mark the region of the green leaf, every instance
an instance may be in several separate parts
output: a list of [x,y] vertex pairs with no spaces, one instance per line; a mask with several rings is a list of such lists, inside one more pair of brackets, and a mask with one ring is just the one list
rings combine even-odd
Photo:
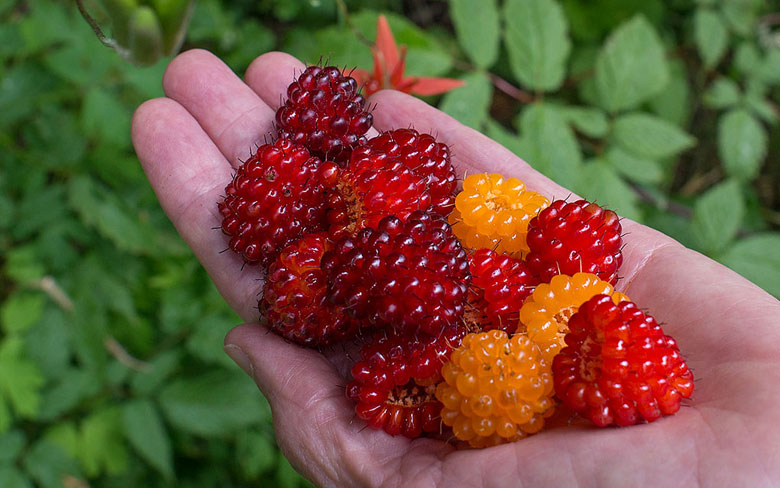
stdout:
[[130,382],[133,393],[137,396],[142,396],[151,394],[159,388],[163,383],[179,366],[182,354],[178,349],[173,349],[161,353],[149,361],[150,369],[145,371],[138,372],[134,374]]
[[728,29],[718,13],[708,8],[698,8],[694,16],[694,35],[697,47],[705,67],[710,68],[714,67],[723,56],[727,50],[729,39]]
[[579,131],[588,136],[598,138],[604,137],[609,132],[609,122],[606,115],[603,110],[595,107],[587,107],[567,106],[562,108],[562,115]]
[[2,324],[2,329],[8,334],[25,330],[34,324],[40,319],[45,303],[45,298],[39,293],[31,293],[17,292],[9,296],[0,308],[0,324]]
[[720,77],[715,80],[712,83],[704,93],[703,100],[708,107],[716,109],[723,109],[735,105],[739,102],[741,95],[739,87],[732,79],[724,77]]
[[526,149],[526,145],[522,138],[508,130],[492,118],[488,118],[486,125],[486,135],[493,140],[497,142],[514,153],[514,154],[522,158],[522,154],[530,152]]
[[770,124],[775,125],[778,120],[778,112],[774,105],[766,98],[762,95],[752,93],[748,93],[745,98],[745,106],[754,114]]
[[26,470],[41,488],[63,488],[63,478],[68,477],[79,479],[82,477],[80,470],[75,460],[69,456],[62,448],[44,440],[36,443],[24,458],[24,466]]
[[734,65],[741,73],[748,75],[760,69],[761,60],[761,56],[754,42],[750,41],[742,41],[736,48],[734,56]]
[[758,75],[762,81],[768,84],[780,84],[780,46],[776,46],[768,50],[758,69]]
[[638,183],[644,183],[653,184],[658,183],[664,178],[663,169],[658,162],[648,159],[637,157],[619,148],[615,147],[609,149],[605,156],[607,161],[621,174],[627,178]]
[[172,456],[172,450],[169,438],[157,408],[147,400],[136,400],[122,406],[122,419],[125,435],[131,444],[142,457],[168,480],[172,479],[174,475]]
[[759,8],[763,5],[763,0],[722,0],[721,5],[721,10],[725,19],[727,20],[732,30],[739,35],[747,37],[751,35],[756,26],[756,22]]
[[72,356],[71,331],[71,324],[67,322],[64,310],[51,304],[44,311],[40,320],[25,333],[26,351],[28,357],[33,360],[50,381],[58,379],[66,372]]
[[477,2],[470,0],[450,0],[450,13],[458,40],[460,45],[475,65],[482,68],[487,68],[493,65],[498,56],[500,26],[499,21],[499,14],[496,0],[484,0]]
[[637,194],[617,174],[606,162],[596,160],[584,163],[580,184],[576,187],[576,191],[588,199],[613,210],[623,217],[638,220],[641,216],[637,204]]
[[653,159],[663,158],[672,156],[691,147],[695,144],[695,139],[674,125],[658,117],[640,112],[633,112],[621,116],[614,121],[613,136],[618,144],[628,151],[642,157]]
[[45,273],[45,269],[40,262],[34,247],[30,245],[26,245],[13,248],[9,250],[5,257],[6,261],[5,266],[5,274],[11,279],[19,283],[30,283],[41,279]]
[[103,235],[112,240],[117,247],[130,252],[139,253],[145,252],[154,253],[157,249],[154,229],[142,223],[144,221],[137,215],[132,215],[115,195],[108,193],[89,179],[85,177],[77,177],[70,180],[68,199],[70,206],[78,212],[85,224],[93,226]]
[[485,73],[475,72],[462,77],[466,84],[445,94],[439,109],[452,116],[463,124],[478,130],[488,116],[488,110],[492,99],[493,87]]
[[695,237],[701,249],[709,255],[715,255],[726,247],[736,234],[742,222],[745,207],[741,190],[736,180],[729,179],[713,187],[699,197],[695,203],[692,225]]
[[130,113],[127,107],[119,102],[116,95],[109,94],[104,90],[95,88],[88,91],[84,99],[81,115],[81,124],[86,134],[94,137],[103,139],[121,148],[130,147]]
[[745,110],[735,109],[721,116],[718,123],[718,149],[725,169],[728,174],[742,180],[750,180],[756,176],[767,151],[767,134],[761,123]]
[[223,366],[229,368],[233,367],[233,362],[224,352],[222,346],[223,339],[235,323],[232,319],[221,315],[212,313],[200,318],[194,326],[196,331],[189,337],[186,344],[187,350],[197,357],[207,362]]
[[128,456],[123,440],[123,431],[120,418],[120,410],[116,407],[106,407],[91,414],[82,422],[79,449],[79,458],[85,471],[89,477],[95,477],[104,472],[109,475],[115,475],[124,472],[127,466]]
[[175,380],[164,388],[159,397],[161,406],[166,417],[173,426],[186,432],[206,437],[214,437],[229,434],[268,418],[268,408],[253,382],[243,374],[224,370],[215,370],[196,377]]
[[609,37],[596,58],[595,79],[601,106],[610,112],[633,108],[660,92],[669,82],[669,69],[665,57],[664,48],[656,32],[644,17],[636,16],[616,29]]
[[560,86],[565,76],[567,60],[571,47],[566,19],[561,6],[555,0],[507,0],[504,6],[503,18],[506,19],[504,37],[512,71],[522,84],[537,91],[554,91]]
[[649,100],[650,107],[655,114],[677,126],[682,127],[687,126],[692,115],[692,102],[691,89],[688,77],[688,71],[684,63],[678,59],[669,61],[670,73],[670,81],[664,89]]
[[0,391],[9,401],[18,415],[25,418],[34,418],[38,410],[40,402],[40,390],[45,381],[35,365],[21,354],[25,345],[19,336],[7,336],[0,346],[0,387]]
[[260,432],[250,431],[242,431],[237,435],[236,442],[236,456],[244,474],[249,479],[254,479],[258,478],[265,472],[273,468],[277,461],[278,452],[271,439],[268,435]]
[[721,259],[723,263],[775,296],[780,298],[780,232],[769,232],[748,237],[738,241],[724,253]]
[[[577,141],[571,129],[558,108],[544,103],[538,103],[527,106],[521,115],[519,122],[525,153],[520,155],[536,169],[565,187],[572,188],[577,184],[580,174],[582,163],[582,155]],[[562,198],[566,195],[555,195],[555,197]]]
[[80,440],[80,435],[78,429],[73,421],[63,421],[54,424],[46,430],[43,438],[50,443],[59,447],[75,459],[78,457]]
[[[21,452],[27,441],[24,433],[19,430],[12,430],[0,436],[0,463],[12,463]],[[1,483],[0,486],[4,486]]]
[[32,488],[33,486],[29,479],[21,472],[13,466],[8,466],[0,465],[0,485],[4,488]]
[[86,398],[97,393],[102,386],[100,379],[93,371],[71,368],[64,369],[59,380],[45,389],[42,394],[41,407],[37,418],[45,421],[52,420],[75,408],[78,404]]

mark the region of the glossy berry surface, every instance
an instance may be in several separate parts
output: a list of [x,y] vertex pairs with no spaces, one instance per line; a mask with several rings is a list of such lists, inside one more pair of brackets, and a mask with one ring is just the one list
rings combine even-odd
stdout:
[[258,263],[264,266],[268,265],[281,249],[307,232],[321,231],[327,229],[326,212],[326,191],[328,183],[334,173],[335,165],[329,162],[323,163],[305,148],[287,139],[279,139],[273,143],[260,146],[252,156],[238,168],[231,182],[225,189],[225,198],[218,205],[222,220],[221,228],[226,235],[230,236],[229,247],[241,255],[247,263]]
[[455,198],[455,208],[448,218],[454,232],[466,248],[473,249],[488,248],[520,258],[524,257],[528,251],[526,237],[529,221],[541,210],[549,206],[549,200],[540,194],[526,189],[525,183],[516,178],[505,178],[499,174],[473,174],[464,179],[462,191]]
[[691,396],[694,388],[693,375],[681,355],[674,339],[665,334],[653,317],[642,312],[633,302],[627,301],[616,304],[608,295],[597,295],[583,304],[569,322],[570,332],[566,337],[567,346],[553,360],[553,367],[556,395],[569,407],[601,427],[611,425],[628,426],[644,421],[650,422],[679,411],[681,400]]
[[537,346],[521,333],[510,337],[504,331],[494,330],[487,332],[467,335],[442,368],[443,382],[437,386],[436,396],[443,405],[441,416],[444,424],[452,427],[456,437],[467,442],[474,447],[486,447],[506,442],[511,442],[540,431],[544,425],[544,418],[552,414],[555,404],[553,400],[553,377],[549,364],[544,361]]
[[553,277],[550,283],[543,283],[538,285],[524,303],[520,311],[520,319],[519,330],[527,334],[529,338],[538,344],[546,361],[551,362],[553,358],[564,346],[564,339],[569,330],[568,322],[570,318],[578,309],[580,305],[592,297],[599,294],[611,295],[616,302],[628,299],[622,293],[616,292],[611,284],[590,273],[577,273],[573,276],[557,275]]
[[530,251],[527,257],[530,268],[542,282],[547,282],[556,274],[573,274],[579,272],[591,273],[614,285],[618,278],[618,271],[623,259],[621,251],[622,241],[621,237],[622,231],[620,220],[616,213],[584,200],[569,203],[559,200],[554,202],[529,223],[527,240]]
[[533,292],[536,280],[528,271],[525,262],[507,255],[497,253],[489,249],[480,249],[469,254],[469,262],[472,279],[468,297],[468,308],[466,312],[466,320],[476,328],[483,331],[495,329],[503,330],[511,334],[518,328],[519,312],[525,299]]
[[435,384],[440,380],[441,368],[453,349],[459,345],[466,331],[461,327],[447,327],[437,336],[410,334],[399,334],[391,330],[377,335],[375,339],[361,350],[361,359],[352,368],[352,381],[347,385],[346,392],[348,398],[355,402],[357,415],[373,428],[382,429],[392,435],[401,434],[410,438],[419,437],[424,432],[437,432],[440,428],[440,415],[441,405],[434,396]]
[[276,120],[280,136],[286,137],[306,147],[314,154],[323,159],[345,164],[354,148],[366,141],[365,134],[373,124],[373,117],[366,109],[365,99],[359,94],[357,83],[352,77],[346,76],[336,67],[309,66],[301,74],[287,89],[287,101],[276,111]]
[[329,298],[336,304],[342,305],[358,318],[368,320],[372,325],[395,328],[403,332],[422,332],[436,337],[446,326],[456,325],[462,319],[470,278],[467,255],[443,218],[433,213],[414,212],[405,222],[394,216],[382,218],[377,229],[365,228],[352,237],[345,237],[336,244],[333,250],[325,255],[322,262],[329,284]]
[[449,148],[445,144],[437,142],[430,134],[422,134],[412,129],[397,129],[380,134],[354,150],[346,170],[341,173],[339,191],[347,205],[348,216],[341,220],[355,231],[368,226],[375,228],[383,217],[393,214],[404,221],[413,211],[433,211],[446,217],[453,207],[457,180],[450,158]]
[[325,252],[332,248],[332,244],[324,233],[307,235],[284,248],[268,269],[263,295],[258,307],[273,331],[294,342],[310,346],[326,345],[335,341],[348,339],[355,335],[360,327],[360,323],[352,318],[343,308],[334,305],[326,299],[327,284],[324,273],[320,266],[321,260]]

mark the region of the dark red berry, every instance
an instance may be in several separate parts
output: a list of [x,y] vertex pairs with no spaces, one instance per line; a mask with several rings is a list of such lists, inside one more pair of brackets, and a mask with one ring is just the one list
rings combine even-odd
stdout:
[[360,323],[354,319],[341,307],[334,305],[326,299],[327,284],[324,273],[320,266],[321,259],[325,252],[332,248],[332,244],[324,233],[309,234],[287,246],[268,268],[263,296],[259,304],[260,311],[266,319],[271,330],[296,343],[313,346],[323,345],[353,337],[360,327]]
[[454,348],[459,345],[466,332],[465,327],[446,327],[438,336],[400,334],[390,330],[379,334],[375,339],[361,350],[361,360],[352,367],[353,380],[346,386],[347,397],[356,403],[356,414],[372,427],[384,430],[392,435],[401,434],[410,438],[418,437],[425,432],[437,432],[440,428],[441,403],[435,398],[435,385],[441,378],[441,368]]
[[405,332],[421,331],[430,335],[437,335],[446,327],[458,323],[462,317],[470,278],[467,255],[443,218],[436,214],[415,212],[404,222],[393,216],[382,219],[377,229],[365,228],[352,237],[343,238],[324,256],[322,264],[327,274],[329,285],[328,296],[334,303],[342,305],[357,317],[380,327],[389,326]]
[[289,137],[295,142],[306,147],[314,154],[321,158],[345,164],[355,147],[365,142],[365,134],[372,125],[372,116],[366,109],[365,99],[358,92],[357,82],[351,77],[343,75],[339,69],[335,67],[308,66],[301,74],[287,89],[287,101],[275,112],[280,136]]
[[613,211],[605,209],[594,203],[583,200],[568,203],[558,199],[529,222],[527,240],[530,251],[526,259],[530,269],[542,282],[549,282],[552,277],[558,274],[574,275],[579,272],[591,273],[614,285],[618,278],[617,273],[623,259],[621,251],[622,240],[621,236],[622,230],[619,217]]
[[325,182],[331,177],[333,163],[322,163],[318,158],[311,156],[307,149],[287,139],[279,139],[273,143],[260,146],[252,157],[239,167],[232,181],[225,189],[225,199],[218,204],[222,219],[222,231],[230,237],[229,248],[242,255],[246,263],[259,263],[264,266],[270,263],[281,249],[304,234],[327,229],[326,208],[327,199]]

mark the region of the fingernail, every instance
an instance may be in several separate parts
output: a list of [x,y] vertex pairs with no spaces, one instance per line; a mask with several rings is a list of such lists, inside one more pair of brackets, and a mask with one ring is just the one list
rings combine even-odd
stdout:
[[248,356],[239,346],[232,344],[228,344],[223,347],[224,352],[247,374],[254,379],[254,368]]

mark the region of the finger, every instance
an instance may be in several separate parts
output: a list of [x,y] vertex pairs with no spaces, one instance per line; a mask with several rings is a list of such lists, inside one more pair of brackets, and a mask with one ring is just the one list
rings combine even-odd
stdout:
[[[258,57],[251,63],[245,75],[246,82],[254,91],[270,108],[277,109],[287,98],[287,87],[305,70],[306,65],[291,55],[281,52],[269,52]],[[378,134],[377,130],[373,128],[366,134],[369,139]]]
[[193,116],[231,164],[236,167],[253,153],[256,146],[262,143],[273,129],[274,111],[226,65],[218,58],[209,52],[195,49],[180,54],[170,63],[163,77],[163,87],[166,95],[180,103]]
[[365,424],[354,416],[354,407],[344,395],[345,381],[323,355],[315,351],[288,342],[258,324],[245,324],[232,329],[225,338],[225,352],[252,377],[268,400],[272,410],[277,439],[283,452],[298,470],[321,486],[340,486],[344,472],[352,471],[365,486],[374,486],[379,473],[367,472],[355,460],[362,456],[345,456],[345,452],[365,454],[372,446],[386,446],[395,443],[399,452],[407,448],[408,440],[396,438],[388,439],[384,432],[365,428]]
[[221,220],[216,203],[223,198],[225,185],[231,180],[232,168],[218,149],[192,116],[178,102],[162,98],[147,101],[136,110],[132,123],[132,140],[141,163],[164,211],[210,275],[218,289],[235,311],[247,320],[256,320],[257,294],[262,287],[260,271],[252,267],[245,267],[240,257],[231,251],[220,253],[227,245],[227,240],[219,229]]

